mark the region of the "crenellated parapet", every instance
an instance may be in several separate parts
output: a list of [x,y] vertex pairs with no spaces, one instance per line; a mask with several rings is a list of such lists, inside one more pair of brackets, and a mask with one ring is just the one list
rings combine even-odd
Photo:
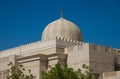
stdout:
[[[78,43],[78,45],[67,47],[72,49],[75,48],[75,49],[78,48],[77,50],[80,48],[85,48],[88,44],[89,48],[89,49],[95,52],[99,52],[103,53],[104,52],[109,53],[113,53],[117,55],[119,54],[120,55],[119,51],[120,53],[120,50],[113,48],[100,45],[96,44],[87,43],[83,42],[77,42],[79,41],[75,42],[76,43]],[[74,41],[73,40],[73,42],[74,42]],[[81,50],[82,49],[80,49],[80,50]]]
[[117,52],[119,50],[111,47],[109,47],[96,44],[90,44],[90,47],[92,50],[98,52],[96,51],[106,52],[107,54],[107,52],[111,53],[111,52],[115,54],[115,52]]
[[68,38],[62,37],[56,37],[58,36],[54,37],[57,39],[55,40],[61,40],[66,42],[70,42],[78,44],[82,44],[82,42],[77,40],[73,40]]
[[11,48],[6,50],[0,51],[0,57],[7,56],[15,54],[19,55],[20,54],[23,52],[25,52],[30,51],[34,49],[39,48],[40,42],[41,41],[37,41],[37,42],[25,44],[26,45],[21,45],[17,47]]
[[15,54],[18,55],[24,54],[27,53],[25,54],[36,51],[50,48],[55,47],[61,47],[59,48],[63,47],[62,48],[76,45],[82,44],[82,42],[80,41],[78,41],[66,38],[56,37],[48,40],[42,41],[37,41],[32,43],[28,43],[24,45],[21,45],[17,47],[8,49],[6,50],[0,51],[0,57],[7,56]]
[[45,40],[42,40],[42,42],[53,40],[60,40],[66,42],[71,42],[77,44],[82,44],[82,42],[78,40],[74,40],[64,37],[61,36],[61,37],[56,36],[56,37]]

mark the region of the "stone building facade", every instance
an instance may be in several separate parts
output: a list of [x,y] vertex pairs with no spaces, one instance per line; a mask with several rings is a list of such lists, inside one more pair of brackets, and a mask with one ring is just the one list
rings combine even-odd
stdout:
[[[81,68],[82,65],[85,64],[89,66],[94,72],[96,76],[100,79],[120,79],[120,55],[120,50],[118,49],[112,48],[94,44],[88,43],[84,43],[82,40],[82,35],[78,27],[73,23],[61,17],[60,19],[54,21],[47,25],[45,29],[42,34],[42,40],[28,44],[23,45],[13,48],[1,51],[0,52],[0,79],[6,79],[6,77],[5,77],[7,73],[6,70],[9,69],[8,65],[6,65],[10,62],[11,62],[15,65],[18,64],[22,64],[25,68],[26,69],[30,69],[35,77],[35,79],[40,79],[40,75],[41,71],[45,71],[48,70],[49,66],[53,66],[58,62],[60,62],[62,66],[65,63],[67,63],[69,67],[71,67],[75,70]],[[25,72],[26,74],[28,73],[26,72]]]

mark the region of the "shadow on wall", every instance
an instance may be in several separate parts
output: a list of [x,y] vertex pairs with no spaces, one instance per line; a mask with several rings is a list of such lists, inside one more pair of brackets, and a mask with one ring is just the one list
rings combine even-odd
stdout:
[[118,63],[114,63],[115,67],[115,71],[119,71],[120,69],[120,64]]

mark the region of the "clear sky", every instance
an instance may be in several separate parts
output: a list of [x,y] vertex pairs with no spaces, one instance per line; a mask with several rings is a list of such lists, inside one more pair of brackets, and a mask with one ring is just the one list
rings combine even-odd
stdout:
[[59,18],[60,18],[60,10],[62,7],[63,11],[63,14],[64,18],[69,20],[76,24],[80,29],[82,33],[83,41],[106,46],[116,48],[120,48],[120,0],[0,0],[0,50],[2,50],[18,46],[24,44],[30,43],[36,41],[41,40],[41,34],[46,25],[51,22]]

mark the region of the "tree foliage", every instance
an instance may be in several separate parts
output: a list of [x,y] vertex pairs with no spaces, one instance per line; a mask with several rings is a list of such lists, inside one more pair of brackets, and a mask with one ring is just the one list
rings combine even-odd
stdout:
[[6,71],[8,72],[6,79],[33,79],[33,75],[31,74],[31,70],[28,70],[28,75],[27,75],[23,72],[25,72],[25,67],[24,69],[23,65],[18,65],[17,67],[13,65],[14,64],[10,62],[8,65],[9,67],[10,65],[10,69]]
[[42,79],[95,79],[94,74],[93,76],[93,72],[90,68],[89,70],[89,67],[84,64],[84,65],[81,67],[85,69],[85,70],[84,74],[82,71],[81,73],[81,69],[79,69],[76,71],[73,70],[73,68],[69,68],[67,65],[63,66],[61,66],[58,62],[55,66],[50,68],[51,69],[46,72],[42,72]]

